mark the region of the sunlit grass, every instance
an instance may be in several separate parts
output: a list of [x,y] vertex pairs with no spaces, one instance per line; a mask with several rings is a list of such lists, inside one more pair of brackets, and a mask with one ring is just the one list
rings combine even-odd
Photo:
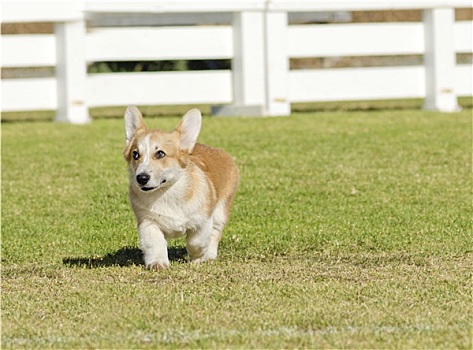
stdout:
[[[2,124],[2,346],[9,348],[124,348],[292,348],[296,347],[421,348],[471,348],[471,232],[472,202],[471,173],[471,110],[450,114],[404,110],[398,111],[306,113],[284,118],[205,118],[200,141],[226,149],[233,155],[240,170],[241,182],[229,224],[225,230],[218,261],[198,266],[187,263],[183,240],[171,241],[170,250],[173,260],[170,271],[149,272],[142,267],[134,219],[128,204],[126,166],[122,156],[124,132],[122,119],[97,119],[90,125],[76,126],[43,122]],[[149,126],[172,130],[179,118],[147,118]]]

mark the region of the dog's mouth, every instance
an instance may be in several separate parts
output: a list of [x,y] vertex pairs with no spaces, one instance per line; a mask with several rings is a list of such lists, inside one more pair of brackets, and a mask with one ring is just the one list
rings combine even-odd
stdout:
[[146,186],[140,187],[141,190],[145,192],[147,192],[152,191],[157,189],[166,183],[166,179],[164,179],[160,182],[159,186],[152,187],[148,187]]
[[151,191],[157,189],[157,187],[141,187],[140,189],[145,192]]

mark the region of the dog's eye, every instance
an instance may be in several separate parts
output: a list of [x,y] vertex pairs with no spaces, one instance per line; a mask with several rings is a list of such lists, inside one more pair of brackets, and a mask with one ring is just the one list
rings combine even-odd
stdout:
[[138,152],[137,151],[133,151],[132,154],[133,159],[135,160],[139,159],[140,156]]
[[164,151],[160,150],[156,152],[156,158],[159,159],[163,158],[167,155],[166,154]]

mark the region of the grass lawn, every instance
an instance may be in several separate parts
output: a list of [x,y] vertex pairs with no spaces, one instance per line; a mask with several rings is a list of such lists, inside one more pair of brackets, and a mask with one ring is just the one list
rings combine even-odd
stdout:
[[[91,125],[77,126],[45,122],[2,123],[2,328],[1,345],[5,348],[387,348],[472,348],[472,125],[471,110],[448,114],[412,110],[384,111],[299,113],[287,118],[205,118],[199,141],[224,148],[234,156],[242,177],[230,222],[224,233],[218,261],[199,265],[187,264],[183,240],[171,241],[169,250],[174,259],[168,271],[154,272],[143,269],[134,220],[127,198],[127,170],[122,155],[124,132],[122,119],[97,119]],[[149,126],[172,130],[179,118],[147,118]]]

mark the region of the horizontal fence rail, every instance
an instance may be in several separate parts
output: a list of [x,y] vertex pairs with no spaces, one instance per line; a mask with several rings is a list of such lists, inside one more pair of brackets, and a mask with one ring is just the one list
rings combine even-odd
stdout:
[[[2,21],[7,23],[49,21],[55,24],[54,34],[2,35],[2,68],[55,67],[55,77],[40,78],[2,79],[2,111],[57,110],[57,120],[78,123],[89,122],[88,108],[131,104],[154,105],[177,104],[206,104],[223,105],[214,109],[215,114],[228,115],[252,114],[257,115],[289,115],[291,103],[302,102],[412,98],[425,98],[425,108],[450,112],[458,109],[457,96],[472,95],[472,64],[456,64],[455,54],[472,53],[473,47],[472,33],[473,21],[454,21],[454,7],[470,7],[469,1],[361,1],[356,3],[348,1],[206,1],[178,1],[173,2],[101,3],[76,3],[72,6],[59,3],[31,3],[30,11],[24,11],[24,4],[11,2],[2,3]],[[387,10],[391,9],[420,9],[424,11],[424,22],[389,23],[291,24],[288,16],[304,12],[367,10]],[[182,60],[223,60],[232,60],[232,70],[163,72],[87,73],[86,68],[91,62]],[[289,60],[294,58],[388,56],[421,55],[424,64],[413,66],[338,68],[290,70]],[[87,20],[94,24],[103,16],[130,14],[137,17],[140,13],[153,14],[154,23],[162,22],[166,25],[140,26],[86,26]],[[175,18],[178,13],[183,13],[186,24],[169,26],[169,18]],[[196,25],[189,25],[192,12],[199,14]],[[218,25],[211,25],[212,19],[219,18]],[[199,17],[206,23],[199,26]]]
[[86,39],[86,57],[88,61],[116,61],[145,60],[167,60],[190,59],[230,59],[233,54],[231,27],[185,27],[170,27],[148,28],[137,27],[133,28],[117,28],[95,29],[89,33]]

